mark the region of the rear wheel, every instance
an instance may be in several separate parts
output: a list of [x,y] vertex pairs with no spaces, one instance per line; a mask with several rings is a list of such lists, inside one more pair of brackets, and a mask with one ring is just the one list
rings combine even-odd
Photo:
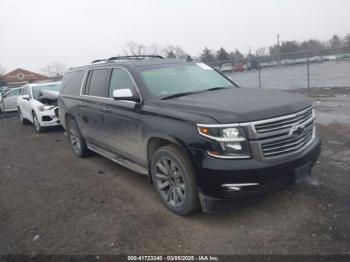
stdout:
[[38,133],[40,133],[44,132],[44,128],[41,126],[39,121],[35,113],[33,111],[33,122],[35,129]]
[[73,151],[76,156],[80,157],[84,157],[88,155],[89,155],[90,151],[87,147],[86,141],[85,140],[82,135],[76,122],[74,119],[70,118],[67,122],[67,135]]
[[154,186],[163,203],[164,203],[169,210],[179,215],[187,215],[194,212],[199,208],[199,204],[197,192],[197,187],[191,162],[185,154],[179,148],[174,145],[170,145],[162,147],[156,151],[152,158],[151,173]]
[[19,109],[21,108],[18,108],[18,112],[20,121],[22,125],[28,125],[30,122],[26,119],[24,118],[21,110]]

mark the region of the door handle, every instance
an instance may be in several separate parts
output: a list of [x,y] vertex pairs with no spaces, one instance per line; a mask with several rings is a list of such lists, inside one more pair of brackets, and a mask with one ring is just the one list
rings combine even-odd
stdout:
[[102,110],[102,111],[106,112],[110,112],[111,110],[111,109],[107,107],[103,107]]

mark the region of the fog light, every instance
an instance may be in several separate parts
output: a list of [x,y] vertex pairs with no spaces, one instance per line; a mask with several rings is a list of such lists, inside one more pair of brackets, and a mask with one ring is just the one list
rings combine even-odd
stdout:
[[258,183],[237,183],[233,184],[222,184],[222,187],[226,187],[228,191],[237,191],[241,190],[242,187],[252,186],[256,186],[260,184]]

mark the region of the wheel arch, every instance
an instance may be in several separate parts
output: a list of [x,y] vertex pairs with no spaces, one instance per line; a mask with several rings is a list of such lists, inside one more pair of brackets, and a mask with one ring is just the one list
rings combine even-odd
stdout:
[[65,112],[63,122],[61,119],[61,124],[64,129],[67,130],[67,124],[70,118],[71,119],[76,120],[74,116],[70,113],[69,112]]
[[177,138],[166,135],[158,134],[148,138],[146,146],[146,153],[148,168],[148,180],[151,184],[152,183],[151,170],[151,165],[152,155],[160,148],[167,145],[174,145],[176,146],[187,155],[190,160],[190,161],[193,166],[193,159],[190,151],[185,142]]

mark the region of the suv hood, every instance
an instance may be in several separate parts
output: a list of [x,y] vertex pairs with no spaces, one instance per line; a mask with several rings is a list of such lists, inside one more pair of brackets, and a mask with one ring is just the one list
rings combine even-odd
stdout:
[[253,88],[231,88],[212,91],[175,98],[160,101],[160,106],[162,107],[213,118],[220,123],[225,123],[246,122],[259,120],[276,117],[293,113],[301,110],[312,105],[311,101],[306,96],[279,91],[271,90],[264,90]]

